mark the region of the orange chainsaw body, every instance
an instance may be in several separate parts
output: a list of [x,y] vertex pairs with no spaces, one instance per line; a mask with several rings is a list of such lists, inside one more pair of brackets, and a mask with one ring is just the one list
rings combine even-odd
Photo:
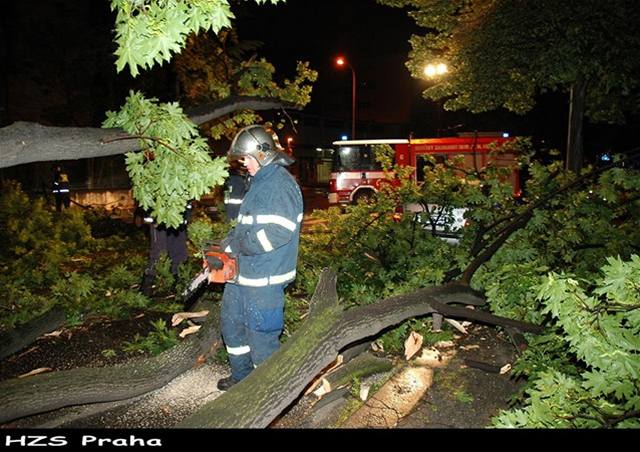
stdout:
[[212,247],[205,251],[204,265],[208,267],[206,256],[210,256],[218,258],[222,263],[222,268],[216,269],[209,267],[208,281],[211,283],[224,283],[235,280],[237,273],[237,260],[232,256],[222,251],[217,247]]

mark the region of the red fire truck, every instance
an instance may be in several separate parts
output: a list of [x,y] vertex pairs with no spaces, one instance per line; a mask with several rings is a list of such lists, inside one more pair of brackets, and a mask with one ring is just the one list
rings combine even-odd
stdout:
[[332,143],[335,147],[330,178],[328,195],[330,204],[343,204],[354,203],[377,192],[384,177],[382,169],[374,157],[373,146],[379,144],[387,144],[395,150],[395,158],[398,165],[414,167],[414,179],[420,183],[424,178],[425,156],[432,155],[439,164],[460,155],[464,157],[462,168],[467,169],[479,169],[487,165],[492,157],[495,165],[512,168],[511,181],[515,197],[520,195],[519,176],[514,153],[502,153],[497,157],[489,156],[490,144],[500,145],[513,139],[501,133],[473,133],[452,137],[408,139],[386,139],[339,141]]

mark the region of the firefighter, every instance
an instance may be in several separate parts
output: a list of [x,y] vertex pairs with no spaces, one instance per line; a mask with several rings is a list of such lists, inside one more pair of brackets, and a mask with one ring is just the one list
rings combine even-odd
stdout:
[[303,203],[300,188],[294,178],[285,167],[293,163],[293,159],[281,150],[276,135],[259,125],[253,125],[244,128],[238,133],[231,144],[228,154],[229,160],[239,160],[251,177],[251,183],[240,206],[236,224],[221,243],[222,250],[238,258],[238,274],[234,282],[227,282],[223,294],[221,312],[221,330],[228,354],[231,367],[231,375],[218,381],[218,389],[225,390],[244,378],[257,366],[279,348],[279,338],[284,326],[284,288],[295,279],[300,231],[303,213]]
[[69,208],[70,204],[70,194],[69,179],[68,175],[60,165],[56,165],[54,168],[54,174],[52,188],[52,192],[55,198],[56,211],[61,212],[63,204],[65,208]]

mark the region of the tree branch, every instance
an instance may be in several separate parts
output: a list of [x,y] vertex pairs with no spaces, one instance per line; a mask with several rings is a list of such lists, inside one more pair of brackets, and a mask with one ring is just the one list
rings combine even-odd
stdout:
[[[85,158],[92,158],[123,154],[139,150],[139,143],[124,138],[130,136],[121,129],[109,129],[86,127],[54,127],[28,122],[16,122],[0,129],[0,168],[10,167],[33,162],[46,161],[75,160]],[[248,109],[257,111],[284,108],[298,109],[299,106],[276,99],[241,96],[228,98],[221,101],[203,105],[185,112],[195,124],[201,124],[238,110]]]

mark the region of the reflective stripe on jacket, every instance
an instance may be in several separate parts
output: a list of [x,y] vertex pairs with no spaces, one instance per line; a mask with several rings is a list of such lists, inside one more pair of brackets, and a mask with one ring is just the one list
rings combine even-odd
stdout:
[[237,256],[239,271],[237,284],[242,286],[261,287],[291,282],[295,278],[300,231],[303,214],[303,203],[300,188],[293,177],[286,168],[276,164],[271,164],[262,168],[256,173],[240,207],[237,225],[232,229],[223,243],[225,250]]

